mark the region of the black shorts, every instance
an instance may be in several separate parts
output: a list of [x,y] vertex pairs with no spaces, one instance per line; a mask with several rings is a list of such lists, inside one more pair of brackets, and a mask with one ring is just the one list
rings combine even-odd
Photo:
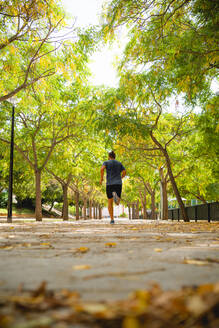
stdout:
[[107,198],[109,199],[113,198],[112,192],[116,192],[119,198],[121,198],[122,186],[121,184],[116,184],[114,185],[108,185],[106,186],[106,190]]

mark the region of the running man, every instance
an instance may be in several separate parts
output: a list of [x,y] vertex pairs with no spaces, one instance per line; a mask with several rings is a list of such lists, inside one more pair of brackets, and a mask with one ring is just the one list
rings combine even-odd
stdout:
[[101,168],[101,175],[100,184],[102,185],[104,174],[104,172],[105,168],[107,173],[106,188],[106,192],[108,200],[108,209],[111,220],[110,223],[114,225],[113,204],[113,199],[115,203],[114,204],[119,205],[121,197],[122,187],[122,180],[125,176],[126,175],[126,171],[124,167],[121,162],[115,160],[116,156],[113,150],[108,155],[108,160],[104,162]]

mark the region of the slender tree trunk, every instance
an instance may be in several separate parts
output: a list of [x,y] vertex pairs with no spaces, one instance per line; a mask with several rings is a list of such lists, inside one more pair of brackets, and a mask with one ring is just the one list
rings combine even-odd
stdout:
[[161,209],[161,219],[163,220],[167,220],[168,218],[168,206],[167,189],[167,182],[163,180],[162,182],[161,180],[161,204],[162,202]]
[[128,205],[128,210],[129,220],[131,220],[131,208],[129,204]]
[[51,204],[51,206],[49,210],[49,213],[51,211],[54,205],[55,200],[53,200]]
[[83,204],[83,218],[86,219],[87,215],[86,216],[87,204],[87,199],[88,198],[84,197]]
[[76,220],[79,220],[80,217],[79,212],[79,192],[77,191],[75,191],[75,202],[76,216]]
[[42,221],[42,202],[41,185],[41,170],[39,169],[35,169],[35,182],[36,198],[35,213],[36,221]]
[[96,203],[95,201],[94,207],[95,219],[97,219],[97,208]]
[[166,161],[168,172],[169,177],[174,191],[176,197],[182,214],[182,217],[185,222],[189,222],[189,219],[186,212],[185,206],[183,202],[180,194],[174,177],[172,171],[170,159],[168,154],[167,151],[165,151],[166,155]]
[[96,211],[95,202],[93,200],[93,219],[96,219]]
[[167,151],[159,142],[154,136],[152,130],[150,134],[153,141],[159,148],[163,154],[165,158],[167,167],[168,173],[172,186],[173,190],[180,208],[182,215],[182,217],[185,222],[189,222],[189,220],[186,211],[185,206],[183,202],[177,186],[172,170],[171,163],[168,152]]
[[89,203],[89,218],[92,219],[92,201],[90,198]]
[[135,219],[135,203],[132,203],[132,219]]
[[147,214],[146,203],[146,193],[144,190],[144,194],[142,193],[140,193],[141,198],[140,196],[142,206],[143,214],[143,219],[147,219],[148,218]]
[[155,198],[155,191],[152,191],[151,196],[151,212],[152,210],[151,215],[151,219],[154,220],[156,219],[156,213]]
[[68,185],[66,184],[62,184],[63,196],[63,207],[62,216],[63,220],[67,220],[69,219],[68,212]]
[[136,205],[136,219],[139,219],[139,200],[137,200]]
[[102,209],[100,205],[99,206],[99,218],[101,221],[102,217]]
[[161,179],[160,184],[160,197],[161,201],[160,203],[161,207],[160,209],[161,219],[163,220],[167,220],[168,218],[168,205],[167,188],[167,180],[165,176],[164,175],[163,168],[162,166],[159,170],[160,178]]

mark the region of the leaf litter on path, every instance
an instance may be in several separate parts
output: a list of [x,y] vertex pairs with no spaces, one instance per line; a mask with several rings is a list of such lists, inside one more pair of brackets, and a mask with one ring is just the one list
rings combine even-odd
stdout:
[[111,302],[107,301],[93,302],[84,301],[80,299],[80,295],[76,292],[65,289],[60,291],[54,291],[46,289],[46,284],[44,281],[35,291],[20,291],[15,295],[1,297],[0,327],[3,328],[50,328],[63,327],[68,328],[77,326],[108,328],[142,328],[146,327],[161,328],[169,327],[174,328],[184,327],[185,328],[214,328],[218,327],[219,320],[218,316],[219,298],[219,283],[182,288],[176,291],[163,291],[158,284],[153,284],[149,290],[138,290],[130,295],[127,299]]

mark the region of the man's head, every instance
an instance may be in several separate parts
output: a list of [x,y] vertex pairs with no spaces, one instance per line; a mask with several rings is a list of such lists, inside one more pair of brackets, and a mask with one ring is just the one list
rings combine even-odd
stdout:
[[108,153],[109,159],[115,159],[116,157],[115,153],[113,152],[115,151],[112,151]]

